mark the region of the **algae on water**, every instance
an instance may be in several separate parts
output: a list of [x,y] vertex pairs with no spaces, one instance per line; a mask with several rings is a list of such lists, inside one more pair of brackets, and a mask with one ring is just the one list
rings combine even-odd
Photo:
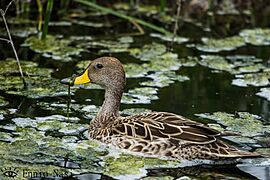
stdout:
[[25,79],[29,89],[25,89],[20,76],[19,76],[17,64],[16,60],[12,59],[8,59],[6,60],[0,61],[0,90],[6,91],[4,93],[10,94],[29,97],[30,98],[36,98],[62,96],[67,94],[66,87],[60,84],[59,80],[51,77],[52,69],[46,68],[40,68],[37,63],[29,61],[21,61],[21,66],[25,74],[26,74]]
[[41,54],[46,57],[50,57],[55,60],[59,60],[63,62],[67,62],[72,60],[71,56],[79,56],[83,49],[78,47],[74,47],[70,46],[71,42],[70,40],[66,39],[58,39],[54,36],[50,35],[46,35],[46,39],[42,40],[38,37],[36,36],[32,36],[26,39],[24,44],[22,45],[29,47],[34,51]]

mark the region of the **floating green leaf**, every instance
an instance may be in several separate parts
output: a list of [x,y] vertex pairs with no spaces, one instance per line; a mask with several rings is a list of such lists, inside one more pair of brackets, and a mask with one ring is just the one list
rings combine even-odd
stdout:
[[[8,104],[8,103],[1,95],[0,98],[0,107],[3,106],[9,105]],[[1,113],[0,112],[0,114],[1,114]]]
[[38,53],[42,53],[42,55],[46,57],[50,57],[56,60],[59,60],[65,62],[70,61],[72,60],[71,56],[78,56],[83,50],[83,49],[75,47],[69,46],[71,42],[70,40],[62,39],[57,39],[56,37],[49,35],[48,34],[44,40],[39,39],[37,36],[32,36],[26,39],[24,44],[22,45],[27,46],[28,46],[34,51]]
[[153,44],[147,44],[142,47],[142,49],[130,49],[130,54],[135,57],[143,61],[157,60],[158,56],[159,56],[165,53],[166,51],[166,46],[165,46],[161,44],[155,43],[151,43]]
[[244,87],[251,86],[265,86],[269,84],[270,72],[270,71],[266,70],[265,72],[256,73],[252,73],[246,74],[236,75],[234,80],[232,82],[233,85]]
[[256,95],[267,99],[269,102],[270,100],[270,88],[262,88],[261,87],[260,92],[256,93]]
[[158,99],[157,92],[157,88],[147,87],[138,87],[140,88],[135,88],[128,91],[128,93],[124,93],[124,95],[121,101],[122,103],[127,104],[148,104],[152,101],[150,100],[156,100]]
[[234,50],[237,48],[245,45],[245,42],[242,37],[236,36],[232,36],[234,37],[229,37],[222,39],[216,39],[202,38],[203,45],[196,45],[196,48],[199,50],[207,52],[212,52],[229,51]]
[[151,33],[150,35],[151,37],[155,37],[168,42],[172,42],[172,41],[177,43],[179,44],[187,42],[189,39],[184,37],[175,36],[171,35],[166,35],[155,33]]
[[19,76],[14,77],[12,76],[6,77],[0,76],[0,89],[5,91],[8,94],[18,95],[22,96],[26,96],[30,98],[36,98],[51,97],[67,95],[67,91],[66,87],[61,84],[60,84],[59,80],[54,79],[52,78],[39,76],[29,77],[26,78],[27,83],[29,84],[29,88],[28,89],[24,89],[24,87]]
[[210,119],[218,122],[226,127],[226,130],[238,132],[240,132],[242,136],[252,137],[264,134],[266,130],[264,126],[260,120],[260,117],[256,115],[250,114],[247,112],[238,112],[236,115],[223,112],[216,112],[212,114],[208,113],[200,114],[195,114],[198,116],[204,118]]
[[164,72],[157,72],[153,74],[146,76],[153,79],[152,80],[148,81],[141,82],[140,85],[147,86],[155,87],[159,87],[159,88],[168,86],[173,83],[176,82],[181,82],[189,80],[190,79],[186,76],[178,75],[174,72],[172,71],[168,71]]
[[240,56],[238,55],[234,56],[230,56],[224,57],[216,55],[202,55],[199,64],[203,66],[208,67],[215,70],[222,71],[226,71],[232,74],[236,74],[251,73],[258,72],[264,69],[266,69],[266,68],[261,62],[263,61],[260,59],[258,59],[253,56]]
[[203,66],[208,67],[215,70],[224,71],[234,72],[234,66],[227,61],[223,57],[214,55],[202,55],[201,58],[202,58],[199,62],[199,64]]
[[266,45],[270,45],[270,29],[254,28],[256,29],[249,29],[243,30],[238,34],[242,37],[243,37],[246,42],[247,43],[258,46]]
[[[152,167],[173,166],[180,162],[170,160],[172,161],[167,160],[163,160],[155,158],[145,157],[141,157],[124,154],[119,155],[121,156],[115,158],[115,157],[110,156],[106,157],[105,162],[106,162],[105,167],[106,170],[105,173],[114,177],[120,176],[123,175],[138,174],[142,174],[142,169],[143,169],[150,166],[151,167]],[[132,166],[129,165],[133,164],[132,165]],[[126,167],[131,167],[129,168]]]

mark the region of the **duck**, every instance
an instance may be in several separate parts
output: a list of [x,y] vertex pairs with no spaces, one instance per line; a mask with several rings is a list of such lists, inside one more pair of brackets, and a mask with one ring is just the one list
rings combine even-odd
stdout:
[[102,57],[92,60],[84,72],[68,81],[61,81],[69,86],[90,83],[97,84],[105,89],[104,101],[96,116],[91,120],[88,131],[90,139],[94,139],[106,144],[120,149],[124,149],[130,152],[141,153],[144,155],[176,159],[181,160],[193,160],[197,159],[206,160],[220,160],[246,158],[256,157],[261,156],[254,152],[244,151],[226,143],[220,139],[223,136],[230,135],[230,133],[222,132],[209,127],[205,124],[197,122],[176,114],[168,112],[154,112],[156,111],[142,113],[129,116],[121,116],[119,113],[120,102],[125,88],[126,82],[125,71],[121,62],[116,57]]

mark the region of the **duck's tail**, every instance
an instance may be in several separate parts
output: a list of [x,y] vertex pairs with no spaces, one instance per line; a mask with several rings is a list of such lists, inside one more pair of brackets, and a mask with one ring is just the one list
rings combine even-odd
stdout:
[[221,159],[228,159],[245,158],[249,158],[262,157],[261,155],[255,152],[251,152],[240,150],[235,147],[229,145],[221,141],[217,140],[218,141],[209,144],[205,144],[204,147],[208,150],[206,151],[201,152],[204,153],[211,157],[218,160]]

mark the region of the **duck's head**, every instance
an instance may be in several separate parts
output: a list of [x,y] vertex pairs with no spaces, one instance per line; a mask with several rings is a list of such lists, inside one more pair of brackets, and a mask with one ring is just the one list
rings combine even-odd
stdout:
[[123,87],[125,84],[125,74],[124,69],[120,61],[117,59],[113,57],[102,57],[94,60],[90,63],[86,69],[81,75],[77,76],[76,76],[70,80],[69,81],[65,79],[61,81],[61,83],[71,85],[83,84],[88,83],[92,83],[97,84],[105,88],[105,89],[110,88],[114,88],[118,89]]

